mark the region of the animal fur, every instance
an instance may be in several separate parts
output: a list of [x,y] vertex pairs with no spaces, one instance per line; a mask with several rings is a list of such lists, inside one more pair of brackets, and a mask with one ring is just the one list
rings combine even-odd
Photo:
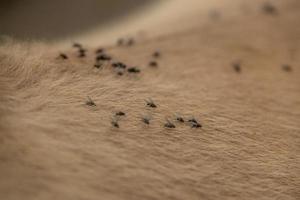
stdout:
[[[2,40],[0,48],[0,199],[10,200],[27,199],[167,199],[283,199],[297,200],[300,196],[299,163],[300,125],[300,45],[299,2],[290,0],[280,4],[280,16],[267,16],[256,10],[259,4],[253,4],[248,14],[235,17],[223,15],[219,22],[211,22],[150,39],[137,37],[134,45],[129,47],[109,45],[104,47],[113,58],[132,66],[139,66],[142,73],[118,76],[109,64],[105,64],[99,69],[94,67],[96,45],[90,45],[85,58],[79,58],[72,47],[63,49],[53,44],[15,41],[10,39]],[[194,130],[185,123],[175,122],[175,112],[187,119],[194,116],[204,127]],[[127,114],[118,121],[120,128],[111,127],[111,119],[118,110]],[[147,65],[158,48],[161,54],[157,61],[160,65],[154,69]],[[241,60],[241,73],[236,73],[230,64],[237,59]],[[142,115],[151,115],[151,123],[147,126],[139,120]],[[176,129],[164,129],[165,118],[171,119]],[[155,109],[147,107],[144,100],[151,98],[158,105]],[[286,72],[281,69],[281,64],[290,64],[294,71]],[[85,104],[88,95],[97,105],[92,107]],[[67,60],[58,58],[59,52],[68,54]],[[289,53],[289,49],[294,49],[293,57]]]

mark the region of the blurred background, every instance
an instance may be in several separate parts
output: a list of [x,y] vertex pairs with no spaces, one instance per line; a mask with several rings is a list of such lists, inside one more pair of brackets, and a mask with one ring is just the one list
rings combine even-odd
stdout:
[[48,41],[62,39],[78,35],[82,32],[86,32],[95,28],[103,28],[107,25],[124,17],[130,15],[143,7],[146,7],[158,1],[156,0],[0,0],[0,34],[11,36],[18,39],[27,39],[50,40]]

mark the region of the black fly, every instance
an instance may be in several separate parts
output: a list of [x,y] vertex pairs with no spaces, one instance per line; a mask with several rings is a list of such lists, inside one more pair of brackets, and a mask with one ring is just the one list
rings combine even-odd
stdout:
[[282,64],[282,69],[287,72],[288,72],[292,71],[292,67],[290,65],[286,64],[284,64],[283,66]]
[[203,126],[201,124],[197,123],[192,123],[189,125],[193,128],[201,128]]
[[194,118],[190,118],[192,119],[188,119],[188,122],[194,123],[198,123],[196,119]]
[[129,38],[127,42],[128,47],[129,46],[132,46],[135,42],[136,41],[132,38]]
[[92,99],[88,96],[87,97],[86,105],[91,106],[96,106],[96,105]]
[[112,67],[114,67],[116,69],[117,75],[122,76],[123,75],[126,68],[127,67],[126,64],[125,64],[121,62],[114,62],[113,64],[112,62]]
[[191,127],[194,128],[200,128],[203,126],[194,118],[190,118],[192,119],[188,119],[188,123],[189,122]]
[[117,41],[117,45],[120,46],[125,46],[123,45],[132,46],[135,42],[136,41],[132,38],[125,39],[123,38],[119,38]]
[[165,120],[167,121],[164,125],[164,127],[169,128],[176,128],[176,126],[167,119]]
[[157,106],[153,101],[153,100],[149,98],[148,100],[145,100],[147,106],[154,108],[158,107]]
[[65,54],[64,53],[60,53],[59,57],[63,59],[68,59],[68,56]]
[[100,60],[104,61],[108,61],[111,60],[111,57],[105,54],[101,54],[96,57],[96,61],[102,61]]
[[114,118],[111,120],[112,127],[113,126],[117,128],[119,128],[119,126],[118,119]]
[[176,119],[175,117],[176,121],[181,122],[183,123],[184,121],[183,117],[179,116],[181,115],[176,114]]
[[79,54],[78,57],[85,57],[86,55],[86,51],[88,50],[81,48],[78,50]]
[[112,65],[114,68],[118,68],[125,69],[127,67],[126,64],[125,64],[121,62],[114,62],[116,63],[112,63]]
[[75,43],[74,42],[73,47],[78,49],[78,53],[79,53],[78,57],[85,57],[86,56],[86,52],[87,50],[83,48],[81,44],[77,43]]
[[156,51],[151,55],[155,58],[157,58],[161,56],[160,52],[158,51]]
[[268,2],[267,2],[263,4],[262,9],[266,14],[269,14],[274,15],[278,14],[278,11],[276,7],[270,3]]
[[95,53],[98,54],[105,52],[104,51],[104,49],[102,48],[98,48],[100,49],[97,49]]
[[233,69],[238,73],[242,72],[241,71],[241,66],[240,62],[234,62],[232,65]]
[[73,46],[75,48],[77,48],[81,49],[82,47],[82,45],[78,43],[74,43]]
[[150,121],[151,117],[149,116],[142,116],[141,118],[142,122],[143,122],[148,125],[150,124]]
[[140,69],[139,69],[135,67],[130,67],[130,69],[129,67],[127,71],[130,73],[140,73]]
[[95,66],[94,67],[98,69],[100,69],[102,65],[102,63],[97,63],[93,65]]
[[122,76],[123,74],[123,72],[122,71],[118,71],[117,74],[117,75]]
[[159,64],[155,61],[150,61],[149,64],[149,66],[153,67],[157,67],[158,65]]
[[124,39],[123,38],[119,38],[117,41],[117,45],[120,46],[122,46],[124,43]]
[[126,114],[124,112],[120,111],[118,112],[116,112],[115,115],[118,116],[125,116]]

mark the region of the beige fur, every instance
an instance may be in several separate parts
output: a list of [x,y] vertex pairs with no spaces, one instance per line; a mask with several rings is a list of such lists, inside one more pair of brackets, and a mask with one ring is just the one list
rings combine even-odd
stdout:
[[[248,4],[247,10],[232,16],[229,8],[223,12],[221,21],[209,21],[187,28],[151,38],[136,36],[137,44],[131,47],[116,47],[112,44],[105,48],[116,59],[133,66],[140,66],[142,74],[118,77],[108,64],[102,71],[94,68],[94,51],[99,44],[89,43],[88,58],[77,58],[73,48],[58,49],[56,44],[18,42],[5,39],[0,45],[0,199],[10,200],[15,199],[187,199],[299,199],[300,182],[299,178],[300,110],[300,22],[299,1],[288,0],[278,3],[281,13],[275,17],[265,15],[257,10],[259,4]],[[181,113],[185,118],[193,116],[200,120],[204,128],[192,129],[187,125],[175,123],[177,129],[169,130],[163,127],[166,117],[173,120],[175,113]],[[126,112],[126,116],[121,120],[119,129],[113,128],[110,123],[113,113],[120,110]],[[154,69],[147,66],[153,52],[158,49],[162,52],[162,57],[158,59],[159,67]],[[239,75],[232,69],[231,63],[236,60],[242,60],[242,70]],[[146,108],[144,101],[151,97],[159,106],[155,109]],[[142,124],[141,115],[149,115],[153,118],[149,126]],[[88,95],[95,101],[97,107],[89,107],[84,104]],[[290,73],[281,69],[281,64],[289,64],[294,68]],[[59,52],[68,53],[69,60],[57,59]]]

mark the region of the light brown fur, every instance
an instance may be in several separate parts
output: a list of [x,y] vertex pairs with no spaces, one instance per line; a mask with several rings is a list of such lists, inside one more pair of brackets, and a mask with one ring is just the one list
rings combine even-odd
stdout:
[[[299,2],[290,0],[280,4],[282,14],[276,17],[266,16],[252,8],[246,16],[229,17],[217,22],[207,23],[177,32],[149,39],[137,37],[137,44],[131,47],[106,47],[113,57],[130,65],[140,66],[142,74],[120,77],[114,74],[108,65],[102,70],[93,69],[95,45],[89,49],[88,58],[77,58],[73,49],[57,49],[55,45],[25,43],[6,41],[0,46],[0,198],[5,200],[20,199],[187,199],[299,199],[300,94],[300,45]],[[163,127],[166,117],[173,119],[175,113],[181,113],[185,118],[193,116],[200,120],[204,128],[194,129],[176,122],[176,129],[170,130]],[[126,117],[120,120],[120,129],[113,128],[110,123],[113,113],[120,110],[126,112]],[[147,66],[153,52],[158,49],[162,52],[162,57],[158,59],[159,67],[154,69]],[[242,61],[242,72],[237,74],[230,64],[238,59]],[[139,120],[141,115],[151,115],[153,119],[148,127]],[[147,108],[144,101],[151,97],[159,107],[153,109]],[[98,106],[90,107],[85,105],[87,95],[91,97]],[[280,66],[287,63],[294,67],[292,72],[284,72]],[[59,52],[67,53],[70,59],[62,60],[57,58]],[[290,49],[294,50],[291,57]]]

